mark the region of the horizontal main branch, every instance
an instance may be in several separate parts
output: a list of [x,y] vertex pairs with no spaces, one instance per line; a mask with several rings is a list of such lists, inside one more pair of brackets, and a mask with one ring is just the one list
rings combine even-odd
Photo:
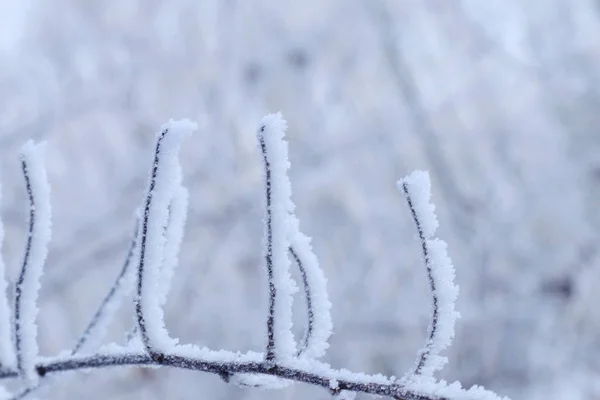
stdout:
[[[335,391],[345,390],[389,397],[402,400],[450,400],[444,397],[433,397],[408,390],[396,383],[387,383],[367,382],[367,379],[355,380],[340,378],[341,372],[328,368],[319,374],[301,368],[277,365],[264,361],[257,362],[249,361],[242,362],[230,361],[223,362],[217,361],[211,361],[177,355],[165,355],[154,359],[151,355],[144,353],[121,353],[119,354],[101,354],[90,356],[72,356],[51,361],[38,363],[36,367],[38,374],[42,377],[49,373],[120,366],[139,367],[162,366],[213,373],[221,376],[236,373],[264,374],[323,387],[331,391],[332,382],[336,382]],[[0,370],[0,379],[17,378],[17,371],[9,370]],[[328,364],[319,363],[320,367]]]

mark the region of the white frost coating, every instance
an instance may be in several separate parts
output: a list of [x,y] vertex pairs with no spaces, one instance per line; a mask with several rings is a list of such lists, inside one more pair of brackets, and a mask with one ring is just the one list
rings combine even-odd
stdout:
[[160,282],[161,288],[157,294],[161,306],[165,306],[175,268],[179,263],[179,255],[185,229],[185,224],[187,219],[189,192],[184,186],[179,186],[176,190],[170,204],[169,211],[169,221],[165,232],[166,240],[164,251],[164,259],[160,274]]
[[274,376],[261,374],[249,374],[246,373],[242,374],[233,374],[229,380],[229,383],[242,387],[253,387],[264,390],[266,389],[273,390],[282,389],[290,386],[294,381],[282,379]]
[[[164,260],[165,242],[164,229],[169,221],[169,205],[179,185],[180,180],[178,176],[180,170],[178,157],[181,141],[197,129],[197,125],[189,120],[175,121],[171,120],[162,127],[157,139],[160,143],[158,153],[158,159],[150,173],[149,181],[148,196],[144,201],[145,206],[142,224],[142,247],[140,251],[140,268],[143,267],[142,282],[139,282],[141,291],[139,300],[144,319],[144,326],[139,330],[146,333],[149,346],[155,351],[167,352],[178,342],[170,337],[164,323],[164,312],[162,306],[162,296],[157,296],[157,293],[162,293],[161,272]],[[152,176],[155,168],[156,176]]]
[[17,346],[17,362],[19,371],[30,384],[36,384],[39,377],[35,369],[35,365],[38,355],[37,330],[36,320],[38,312],[37,303],[38,293],[41,285],[40,281],[48,252],[48,246],[51,236],[51,220],[50,189],[44,164],[46,143],[36,144],[32,141],[28,141],[21,150],[21,160],[24,165],[24,173],[26,180],[28,196],[32,196],[33,200],[30,210],[35,217],[29,221],[29,235],[21,272],[17,285],[17,298],[15,302],[15,338]]
[[290,261],[288,257],[288,251],[290,243],[290,216],[294,209],[291,199],[291,186],[287,173],[289,167],[288,154],[288,145],[284,138],[287,125],[280,113],[265,116],[262,120],[258,136],[266,163],[266,167],[270,173],[270,195],[267,196],[271,203],[266,205],[265,216],[265,257],[271,260],[272,264],[273,283],[276,289],[276,297],[273,312],[273,331],[274,345],[273,352],[276,359],[281,360],[292,358],[296,355],[296,345],[292,332],[292,307],[293,295],[297,289],[290,275]]
[[73,347],[72,354],[76,354],[80,353],[87,354],[95,352],[102,343],[106,335],[109,326],[122,303],[122,301],[126,296],[130,295],[134,287],[136,272],[136,266],[139,261],[140,247],[140,221],[141,219],[139,209],[136,213],[137,225],[135,233],[136,237],[132,241],[124,266],[109,292],[98,309],[74,348]]
[[416,171],[404,179],[398,182],[399,189],[407,198],[416,222],[423,248],[429,281],[433,299],[432,312],[433,317],[428,330],[428,340],[425,347],[419,352],[415,374],[421,374],[425,376],[431,376],[447,363],[447,358],[440,356],[440,352],[448,348],[451,344],[454,334],[455,323],[460,314],[454,309],[459,289],[454,282],[455,272],[451,261],[447,254],[445,242],[433,237],[437,228],[438,224],[433,205],[430,202],[430,182],[428,172]]
[[430,377],[422,376],[413,376],[408,384],[402,386],[404,389],[421,394],[429,398],[434,398],[438,397],[447,398],[451,400],[510,400],[508,397],[500,396],[479,386],[474,386],[469,389],[462,388],[460,382],[454,382],[450,384],[443,380],[437,381]]
[[201,347],[191,344],[183,344],[175,347],[168,353],[171,355],[192,358],[201,359],[208,362],[221,362],[225,363],[230,362],[254,362],[259,363],[264,361],[264,353],[252,352],[252,351],[243,353],[241,352],[235,352],[224,350],[212,350],[205,347]]
[[328,340],[332,333],[333,325],[330,312],[331,308],[331,304],[328,297],[327,286],[327,280],[312,249],[310,238],[300,232],[298,219],[294,215],[290,215],[290,221],[292,234],[291,239],[291,243],[293,250],[297,255],[302,264],[309,290],[310,299],[310,303],[309,311],[312,315],[312,321],[309,321],[309,330],[307,330],[300,356],[308,358],[318,358],[324,355],[329,346]]
[[0,220],[0,365],[1,365],[7,368],[14,368],[16,361],[16,356],[14,348],[14,343],[12,339],[11,324],[11,312],[7,297],[7,291],[8,287],[6,279],[6,270],[4,261],[1,255],[2,251],[2,246],[4,239],[4,228],[1,218]]
[[414,208],[420,219],[421,226],[424,236],[427,238],[433,237],[438,227],[438,222],[435,213],[435,207],[431,202],[431,185],[428,172],[424,171],[415,171],[408,176],[398,182],[399,189],[403,193],[402,185],[404,184],[408,185]]

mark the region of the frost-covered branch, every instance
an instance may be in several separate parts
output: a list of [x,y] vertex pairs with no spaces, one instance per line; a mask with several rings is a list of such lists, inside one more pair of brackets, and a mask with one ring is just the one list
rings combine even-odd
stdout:
[[[337,400],[349,400],[358,392],[407,400],[502,400],[498,395],[479,387],[464,390],[459,383],[448,384],[432,376],[447,360],[439,354],[451,344],[457,313],[453,307],[459,290],[454,283],[454,270],[443,241],[434,238],[437,222],[430,198],[430,182],[426,172],[416,172],[397,183],[406,199],[420,240],[432,297],[432,314],[426,346],[419,354],[415,369],[402,379],[353,372],[334,368],[318,359],[325,355],[332,328],[326,278],[312,249],[309,238],[300,231],[300,224],[294,213],[288,170],[288,148],[285,139],[286,124],[279,113],[263,117],[258,135],[264,170],[265,203],[263,252],[268,281],[267,344],[265,353],[243,353],[200,348],[192,344],[180,344],[170,336],[164,322],[163,310],[174,271],[178,264],[188,206],[188,192],[182,185],[182,173],[178,158],[181,140],[196,128],[190,121],[169,121],[158,134],[147,187],[138,217],[137,229],[121,272],[73,350],[65,355],[42,359],[37,355],[36,300],[50,233],[49,189],[41,160],[42,148],[29,143],[24,148],[22,162],[30,205],[29,235],[15,303],[15,363],[11,366],[10,353],[12,346],[10,334],[0,329],[3,350],[0,367],[0,379],[27,378],[27,387],[11,399],[20,399],[35,391],[40,377],[59,376],[61,372],[112,367],[169,367],[214,373],[228,383],[271,389],[283,388],[297,381],[323,387]],[[135,328],[129,332],[125,346],[110,344],[100,347],[107,325],[121,300],[133,286],[133,281],[137,282],[134,300]],[[302,342],[297,345],[292,332],[292,303],[296,285],[290,274],[291,259],[298,265],[306,302],[307,324]],[[0,259],[0,289],[6,289],[2,264]],[[0,311],[8,311],[8,302],[0,299]],[[0,399],[11,398],[0,386]],[[0,322],[10,321],[5,312]]]
[[[180,354],[164,354],[160,360],[153,359],[151,355],[144,353],[132,353],[124,351],[90,356],[74,356],[51,359],[37,364],[37,371],[42,376],[68,371],[114,367],[126,367],[161,366],[206,372],[218,375],[227,374],[258,374],[272,376],[323,387],[335,394],[344,391],[357,392],[405,400],[509,400],[475,385],[470,389],[464,389],[457,383],[448,384],[444,381],[436,382],[425,381],[402,384],[381,375],[370,375],[334,369],[327,364],[316,361],[308,363],[302,359],[275,366],[264,360],[264,355],[260,353],[248,353],[242,354],[223,351],[218,352],[218,356],[184,356]],[[0,379],[10,378],[16,375],[0,374]]]
[[296,289],[289,272],[290,262],[288,255],[291,234],[290,215],[293,211],[293,204],[291,200],[291,186],[287,173],[289,166],[287,144],[284,139],[287,124],[279,114],[272,114],[263,118],[258,137],[264,165],[265,196],[264,237],[264,254],[269,286],[269,305],[267,321],[267,344],[266,359],[271,362],[292,358],[296,353],[296,344],[292,332],[292,307],[293,295]]
[[100,346],[105,336],[109,324],[112,320],[115,313],[120,306],[123,298],[131,293],[133,286],[134,270],[132,266],[136,261],[137,256],[139,252],[138,245],[139,239],[140,223],[139,218],[136,222],[134,233],[123,265],[116,279],[86,327],[83,333],[79,338],[71,351],[72,355],[93,351]]
[[[130,244],[125,261],[116,279],[86,327],[84,331],[77,341],[71,352],[72,356],[82,353],[90,353],[96,350],[101,344],[104,339],[108,327],[115,313],[121,304],[122,299],[129,294],[133,288],[133,269],[131,266],[137,253],[138,246],[139,222],[138,217],[133,237]],[[40,380],[36,385],[27,387],[11,397],[7,396],[10,400],[18,400],[23,399],[30,395],[39,389],[44,382]]]
[[37,329],[36,321],[38,312],[37,301],[40,285],[40,281],[48,251],[48,245],[51,235],[51,222],[50,189],[44,164],[45,152],[45,143],[35,144],[32,140],[23,145],[21,156],[21,165],[26,187],[29,209],[28,235],[21,270],[16,285],[15,310],[15,339],[17,366],[20,375],[31,383],[35,383],[39,377],[35,370],[35,364],[38,356]]
[[298,356],[317,359],[324,355],[329,346],[328,340],[331,335],[333,326],[330,313],[331,305],[328,298],[327,287],[327,281],[316,256],[313,252],[310,243],[310,239],[300,232],[295,216],[292,220],[295,231],[292,237],[292,244],[289,250],[299,269],[303,284],[307,309],[307,327],[300,347],[298,351]]
[[186,120],[181,121],[171,121],[163,127],[157,137],[153,163],[150,174],[143,212],[141,227],[140,251],[137,274],[137,288],[135,306],[138,326],[144,347],[152,356],[160,358],[162,353],[175,345],[176,341],[170,337],[164,325],[163,300],[166,295],[160,281],[163,264],[166,238],[163,232],[169,221],[169,206],[181,181],[181,171],[178,159],[178,155],[182,139],[196,129],[196,124]]
[[459,316],[455,309],[455,304],[459,289],[454,282],[455,271],[446,251],[446,243],[433,237],[438,226],[434,205],[430,203],[430,181],[428,173],[423,171],[416,171],[397,183],[399,188],[405,196],[421,243],[421,248],[424,259],[432,300],[431,320],[428,330],[428,339],[426,345],[420,352],[414,374],[432,376],[434,372],[441,369],[447,362],[447,358],[439,356],[440,352],[449,347],[454,336],[454,328],[456,320]]

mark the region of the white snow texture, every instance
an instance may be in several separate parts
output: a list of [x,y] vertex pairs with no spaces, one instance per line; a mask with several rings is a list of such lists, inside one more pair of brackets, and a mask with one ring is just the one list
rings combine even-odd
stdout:
[[410,201],[418,222],[427,251],[425,263],[433,297],[432,312],[432,319],[428,332],[428,340],[425,347],[419,353],[416,372],[425,376],[431,376],[447,363],[447,357],[440,356],[441,352],[450,346],[454,337],[455,323],[460,314],[454,309],[459,290],[458,286],[454,282],[455,273],[454,267],[446,251],[447,246],[445,242],[434,237],[438,224],[434,205],[430,202],[431,194],[430,190],[431,186],[428,173],[423,171],[416,171],[398,182],[399,189]]
[[21,153],[21,159],[24,166],[24,172],[28,185],[27,189],[32,197],[34,203],[29,205],[29,210],[34,217],[29,222],[30,230],[28,238],[28,250],[25,254],[20,279],[17,283],[17,290],[21,292],[19,305],[15,312],[15,319],[18,315],[18,330],[15,334],[16,340],[19,345],[17,349],[18,368],[23,373],[25,378],[32,384],[38,380],[38,375],[34,367],[39,353],[37,340],[38,330],[36,321],[38,313],[37,299],[41,285],[40,281],[48,251],[48,246],[51,236],[51,218],[50,189],[44,164],[46,144],[42,143],[36,144],[32,141],[28,141],[23,147]]

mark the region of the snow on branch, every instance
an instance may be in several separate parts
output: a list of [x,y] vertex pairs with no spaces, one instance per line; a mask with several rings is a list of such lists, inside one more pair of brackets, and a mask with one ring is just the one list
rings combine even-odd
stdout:
[[264,167],[265,197],[264,236],[264,254],[269,286],[269,307],[267,321],[267,333],[268,339],[266,355],[266,360],[270,362],[292,358],[296,353],[296,344],[292,331],[292,307],[293,295],[297,289],[290,275],[290,261],[288,257],[288,250],[290,246],[291,227],[290,214],[295,210],[291,198],[291,186],[287,173],[289,167],[288,154],[288,148],[284,138],[287,125],[280,114],[270,114],[263,118],[258,134],[258,138],[263,159]]
[[72,356],[79,353],[86,353],[95,351],[102,343],[106,334],[109,325],[122,302],[123,298],[130,294],[133,288],[135,274],[132,265],[135,264],[139,256],[139,247],[140,221],[138,216],[135,227],[133,237],[130,243],[126,257],[122,267],[117,277],[86,327],[83,333],[79,338],[71,351]]
[[16,285],[15,310],[15,340],[17,364],[17,369],[20,375],[31,383],[35,383],[38,379],[38,375],[35,370],[35,365],[38,355],[38,347],[37,338],[38,330],[36,321],[38,312],[37,302],[40,285],[40,281],[48,252],[48,246],[51,236],[51,220],[50,189],[44,164],[46,143],[36,144],[32,141],[28,141],[23,147],[21,153],[21,165],[26,187],[29,208],[28,235],[21,270]]
[[4,228],[1,218],[0,221],[0,368],[14,368],[16,361],[16,357],[14,345],[12,338],[11,325],[11,317],[12,313],[8,302],[7,293],[8,286],[6,278],[6,268],[1,254],[4,237]]
[[[138,240],[139,230],[139,217],[138,215],[135,231],[129,247],[125,261],[116,279],[86,327],[84,331],[75,344],[70,353],[74,356],[80,353],[93,353],[102,343],[107,331],[108,327],[120,305],[124,297],[131,293],[133,286],[133,277],[134,277],[132,265],[137,254],[139,254]],[[7,399],[14,400],[19,400],[24,399],[40,389],[45,381],[39,380],[36,385],[27,387],[11,397],[7,397]]]
[[312,249],[309,238],[300,232],[298,219],[292,215],[291,220],[293,231],[290,249],[290,254],[298,266],[302,278],[308,317],[307,328],[297,355],[311,359],[318,359],[324,355],[329,346],[328,340],[332,333],[333,326],[330,313],[331,304],[328,298],[327,285],[327,280]]
[[428,330],[428,338],[425,347],[420,351],[413,375],[432,376],[434,372],[441,369],[447,362],[447,358],[438,355],[451,345],[454,334],[455,323],[460,314],[454,309],[459,290],[454,282],[455,272],[451,261],[446,252],[446,242],[433,237],[438,226],[434,205],[430,203],[430,181],[428,173],[423,171],[415,171],[409,176],[398,182],[398,186],[406,198],[421,244],[432,300],[430,324]]
[[[200,348],[192,344],[177,344],[165,327],[163,311],[173,274],[178,264],[187,213],[189,193],[182,185],[182,173],[178,158],[181,140],[197,127],[189,121],[171,121],[164,125],[157,137],[147,188],[127,257],[119,275],[72,351],[62,355],[42,360],[37,357],[36,299],[50,235],[49,189],[42,163],[43,147],[28,143],[23,150],[22,163],[30,206],[29,235],[22,270],[18,280],[14,314],[15,366],[11,365],[11,335],[0,329],[1,350],[0,380],[24,377],[28,379],[26,388],[13,398],[0,386],[0,398],[21,399],[37,390],[40,377],[58,376],[61,372],[113,367],[168,367],[213,373],[228,383],[266,389],[279,389],[296,382],[320,386],[335,399],[353,399],[358,392],[404,400],[509,400],[477,386],[464,390],[458,382],[450,384],[435,379],[432,374],[441,368],[447,360],[439,354],[450,346],[458,313],[453,309],[459,288],[454,284],[454,270],[443,241],[434,238],[437,222],[430,198],[430,183],[427,173],[418,171],[398,182],[398,187],[406,198],[420,241],[432,298],[432,315],[425,348],[419,352],[415,369],[402,379],[335,369],[318,359],[325,355],[332,328],[326,278],[312,249],[310,239],[300,231],[300,224],[294,213],[288,169],[288,148],[285,139],[286,123],[279,113],[264,117],[257,135],[264,167],[264,233],[263,252],[268,281],[267,344],[265,353],[243,353]],[[135,329],[129,333],[126,347],[110,344],[100,347],[106,328],[121,300],[135,285]],[[304,337],[298,346],[292,333],[292,300],[297,287],[289,272],[292,259],[299,268],[308,318]],[[0,298],[1,322],[9,321],[8,302]],[[0,259],[0,295],[6,290],[3,267]]]
[[153,162],[150,174],[141,223],[140,253],[138,262],[137,287],[135,306],[138,325],[144,347],[151,355],[159,357],[161,353],[169,350],[178,343],[171,338],[164,324],[164,316],[162,304],[166,295],[161,282],[166,242],[164,231],[169,222],[169,207],[182,178],[178,158],[181,142],[184,138],[197,129],[197,125],[188,120],[171,121],[163,126],[157,137]]
[[[160,289],[157,294],[160,306],[163,307],[166,303],[168,293],[171,283],[175,268],[179,263],[179,254],[184,234],[187,215],[189,194],[187,189],[180,185],[175,191],[169,207],[169,218],[167,226],[165,230],[165,239],[164,258],[163,263],[160,269]],[[181,171],[176,175],[181,176]]]

